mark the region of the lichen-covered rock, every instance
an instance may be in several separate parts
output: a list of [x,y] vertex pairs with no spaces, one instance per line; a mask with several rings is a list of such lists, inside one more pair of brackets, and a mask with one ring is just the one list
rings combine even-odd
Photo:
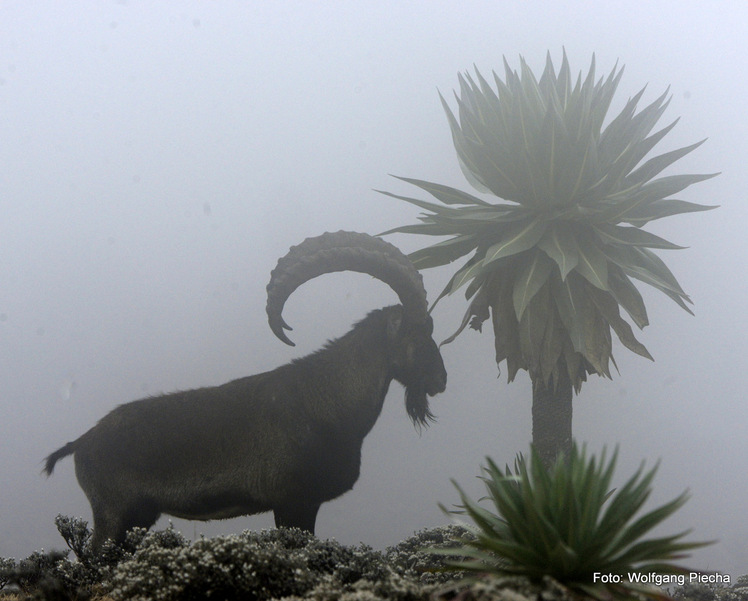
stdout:
[[451,601],[455,600],[464,601],[582,601],[582,598],[551,578],[547,577],[540,582],[532,582],[523,577],[505,578],[489,577],[473,582],[468,586],[459,590],[447,588],[437,592],[433,597],[436,601]]
[[458,547],[464,540],[474,538],[471,532],[465,528],[454,524],[447,526],[424,530],[417,532],[412,536],[389,548],[385,552],[385,557],[390,565],[404,575],[425,585],[433,586],[440,585],[463,578],[464,574],[460,572],[442,570],[448,562],[453,562],[459,559],[454,556],[448,557],[439,553],[440,550]]
[[732,585],[716,584],[697,584],[687,583],[674,589],[672,597],[680,601],[748,601],[748,575],[744,575],[737,578],[736,582]]

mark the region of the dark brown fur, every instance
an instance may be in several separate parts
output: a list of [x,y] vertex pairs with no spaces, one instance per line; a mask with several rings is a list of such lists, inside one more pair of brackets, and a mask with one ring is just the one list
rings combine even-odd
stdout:
[[415,326],[404,319],[401,305],[373,311],[347,334],[314,353],[268,372],[239,379],[223,385],[169,394],[130,402],[114,409],[82,436],[46,457],[45,473],[51,474],[58,459],[74,453],[77,479],[91,503],[94,520],[93,548],[99,550],[106,539],[122,540],[127,530],[135,526],[150,527],[162,513],[190,519],[219,519],[273,510],[277,526],[299,527],[313,532],[319,506],[351,489],[359,475],[362,442],[379,416],[390,383],[394,378],[406,387],[406,408],[414,423],[424,426],[431,417],[427,398],[445,390],[446,373],[439,350],[431,336],[432,321]]

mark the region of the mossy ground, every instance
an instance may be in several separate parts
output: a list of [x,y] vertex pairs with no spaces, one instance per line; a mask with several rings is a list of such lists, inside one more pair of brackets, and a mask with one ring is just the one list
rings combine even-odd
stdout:
[[[91,556],[87,545],[91,533],[82,520],[58,516],[56,523],[73,556],[67,552],[35,553],[23,560],[0,559],[0,601],[38,600],[61,601],[175,601],[205,599],[267,601],[547,601],[580,601],[579,597],[550,578],[535,584],[521,578],[505,579],[487,579],[467,585],[462,580],[464,574],[441,570],[446,558],[433,550],[457,545],[468,533],[464,528],[453,526],[424,530],[383,551],[377,551],[364,545],[348,547],[331,540],[323,541],[303,531],[288,529],[249,532],[191,542],[172,529],[154,532],[134,529],[122,545],[108,545],[99,557]],[[748,577],[742,577],[731,587],[684,586],[665,592],[682,601],[748,601]]]
[[99,556],[92,555],[89,550],[90,530],[82,520],[58,516],[56,523],[70,550],[63,552],[36,552],[21,561],[5,559],[0,569],[0,599],[119,600],[127,599],[158,600],[220,599],[283,600],[309,599],[340,601],[391,599],[406,601],[427,600],[433,591],[455,580],[454,573],[428,571],[443,564],[443,558],[431,552],[430,548],[454,545],[467,531],[454,526],[421,532],[384,551],[377,551],[364,545],[348,547],[331,540],[323,541],[303,531],[286,529],[250,532],[190,542],[173,529],[151,532],[134,529],[122,545],[107,544]]

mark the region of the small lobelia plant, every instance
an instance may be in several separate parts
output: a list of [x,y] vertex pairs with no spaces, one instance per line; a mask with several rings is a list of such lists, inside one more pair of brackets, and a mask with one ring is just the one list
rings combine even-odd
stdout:
[[683,552],[712,543],[681,541],[690,531],[663,537],[643,539],[646,534],[681,507],[688,498],[686,491],[671,501],[637,517],[650,494],[657,466],[645,473],[643,464],[625,484],[616,490],[610,489],[617,456],[617,449],[608,462],[604,449],[598,460],[573,444],[570,456],[559,458],[549,471],[545,468],[539,455],[533,448],[528,462],[521,454],[516,457],[513,471],[508,467],[502,471],[489,457],[482,477],[496,513],[469,498],[455,481],[462,503],[449,513],[466,515],[473,521],[471,530],[475,538],[465,540],[462,547],[444,550],[444,554],[466,558],[449,564],[450,569],[462,570],[475,576],[490,575],[503,577],[522,576],[536,583],[550,577],[577,593],[600,599],[623,598],[638,593],[650,598],[663,597],[661,591],[629,580],[629,573],[672,575],[692,571],[670,562],[688,556]]

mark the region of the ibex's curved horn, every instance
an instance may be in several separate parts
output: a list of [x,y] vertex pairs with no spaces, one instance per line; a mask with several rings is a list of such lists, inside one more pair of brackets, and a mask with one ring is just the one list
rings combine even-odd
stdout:
[[366,273],[388,284],[397,294],[408,318],[417,322],[425,321],[427,314],[427,301],[421,275],[406,256],[395,246],[378,238],[363,233],[340,231],[309,238],[290,249],[287,255],[281,258],[273,271],[267,289],[268,298],[266,308],[270,327],[277,337],[289,345],[294,345],[283,330],[293,329],[282,319],[282,312],[285,302],[295,289],[305,282],[322,274],[340,271],[354,271]]

